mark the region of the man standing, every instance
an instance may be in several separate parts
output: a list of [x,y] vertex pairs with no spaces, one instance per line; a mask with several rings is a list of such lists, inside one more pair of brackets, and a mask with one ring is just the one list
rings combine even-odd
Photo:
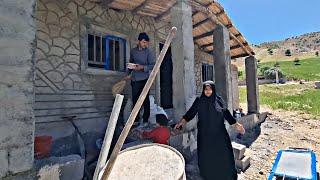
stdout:
[[[125,77],[126,81],[131,79],[132,93],[132,97],[133,105],[135,105],[148,79],[151,71],[153,68],[155,62],[155,58],[153,53],[148,47],[149,43],[149,39],[148,35],[144,32],[143,32],[139,34],[137,47],[131,49],[130,54],[130,63],[128,63],[128,73],[132,75],[130,76]],[[143,126],[147,125],[150,114],[150,109],[149,92],[143,104],[144,111],[143,116],[143,124],[140,124]],[[139,123],[139,113],[135,121],[136,124]]]

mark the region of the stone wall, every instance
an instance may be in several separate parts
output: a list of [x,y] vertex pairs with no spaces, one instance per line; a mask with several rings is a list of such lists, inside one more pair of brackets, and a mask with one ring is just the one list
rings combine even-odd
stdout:
[[[38,0],[37,13],[36,17],[37,23],[37,34],[36,65],[36,102],[35,106],[36,124],[36,135],[50,134],[56,138],[71,135],[73,128],[69,122],[62,122],[60,117],[68,115],[76,115],[77,119],[76,123],[84,133],[90,131],[103,132],[113,105],[113,98],[111,92],[112,85],[121,79],[126,73],[88,68],[87,65],[87,33],[92,32],[118,36],[126,39],[127,43],[127,62],[129,57],[129,49],[136,45],[136,39],[138,34],[143,31],[149,34],[151,41],[151,47],[156,52],[161,37],[166,31],[166,25],[156,24],[152,18],[141,17],[128,12],[120,13],[110,9],[103,8],[98,4],[83,0],[70,0],[66,1],[48,0]],[[163,33],[157,33],[156,29],[162,29]],[[155,90],[154,86],[150,93],[155,95]],[[130,92],[129,87],[125,94],[127,96]]]
[[12,0],[8,1],[0,1],[0,89],[0,175],[0,179],[9,174],[21,172],[30,169],[33,163],[33,145],[34,123],[34,116],[32,108],[34,101],[34,90],[33,86],[34,80],[34,61],[35,27],[34,21],[35,9],[35,0]]
[[195,73],[196,87],[197,93],[198,95],[202,93],[202,64],[204,63],[208,64],[213,65],[213,56],[200,50],[199,47],[195,46]]

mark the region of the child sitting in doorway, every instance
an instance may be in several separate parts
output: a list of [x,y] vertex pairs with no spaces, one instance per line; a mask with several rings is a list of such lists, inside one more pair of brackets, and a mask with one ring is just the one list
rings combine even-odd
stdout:
[[170,137],[170,131],[168,127],[167,128],[168,124],[169,121],[166,115],[162,114],[157,114],[156,116],[156,120],[157,126],[156,128],[150,131],[140,131],[142,137],[151,139],[154,143],[156,143],[168,145],[168,141]]

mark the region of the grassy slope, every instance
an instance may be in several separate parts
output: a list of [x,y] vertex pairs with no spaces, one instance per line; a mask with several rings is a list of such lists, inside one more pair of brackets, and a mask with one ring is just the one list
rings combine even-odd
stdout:
[[[281,109],[305,112],[316,116],[320,116],[320,90],[314,89],[312,84],[306,85],[308,84],[299,85],[301,84],[288,84],[286,85],[263,85],[259,86],[260,98],[260,104],[264,105],[268,105],[274,109]],[[246,87],[240,87],[240,102],[246,102]]]
[[[278,62],[280,63],[280,68],[284,73],[288,79],[295,79],[299,80],[303,79],[309,81],[316,81],[320,80],[320,57],[312,57],[314,58],[309,58],[300,60],[301,65],[299,66],[295,66],[293,60],[291,59],[290,61],[284,60],[282,59],[277,61]],[[265,61],[261,63],[260,64],[260,68],[264,67],[265,66],[273,67],[276,61],[266,62]],[[239,77],[239,80],[244,80],[245,78],[245,72],[244,67],[239,67],[239,71],[243,71],[242,72],[243,75]]]
[[[301,65],[299,66],[295,66],[293,61],[278,61],[280,65],[280,68],[284,73],[288,79],[296,79],[300,80],[302,79],[310,81],[315,81],[320,80],[320,58],[310,58],[306,59],[300,60]],[[276,63],[274,62],[268,62],[266,63],[260,63],[260,67],[268,66],[271,67]]]

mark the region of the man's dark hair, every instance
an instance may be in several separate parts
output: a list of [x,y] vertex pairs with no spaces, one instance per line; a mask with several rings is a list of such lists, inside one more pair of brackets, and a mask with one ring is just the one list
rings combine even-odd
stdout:
[[138,39],[140,41],[144,40],[149,41],[149,35],[148,37],[147,33],[143,32],[139,34]]
[[167,126],[168,125],[168,121],[169,121],[167,117],[165,116],[167,115],[161,114],[156,114],[156,122],[162,126]]

